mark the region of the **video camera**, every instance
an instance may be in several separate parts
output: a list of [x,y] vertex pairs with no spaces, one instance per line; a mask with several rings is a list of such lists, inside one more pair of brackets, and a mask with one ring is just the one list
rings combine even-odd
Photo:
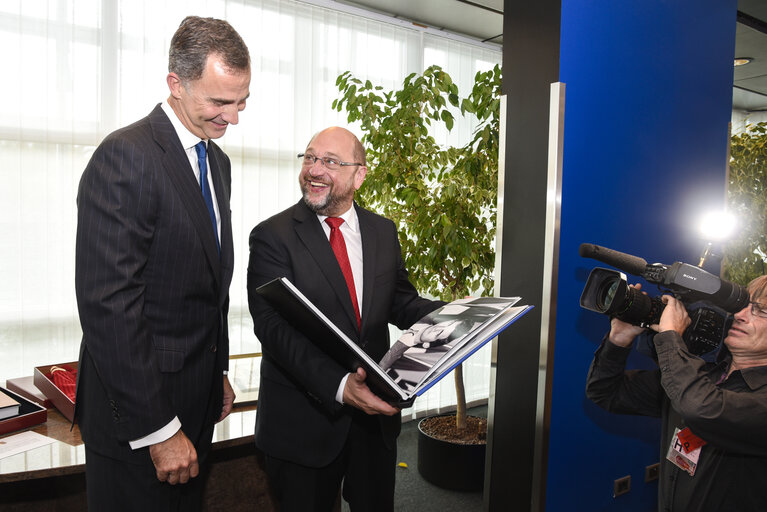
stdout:
[[[685,332],[684,338],[690,351],[697,355],[709,352],[719,346],[728,327],[728,313],[734,314],[749,304],[749,293],[744,287],[719,278],[696,266],[679,262],[668,265],[658,263],[648,264],[644,259],[595,245],[583,243],[579,250],[580,256],[596,259],[656,284],[663,291],[669,292],[684,303],[691,318],[691,324]],[[658,323],[665,306],[659,297],[650,297],[628,285],[625,273],[603,268],[594,268],[590,274],[581,296],[580,304],[583,308],[615,317],[630,324],[645,327]],[[690,305],[701,300],[702,306],[692,309]]]

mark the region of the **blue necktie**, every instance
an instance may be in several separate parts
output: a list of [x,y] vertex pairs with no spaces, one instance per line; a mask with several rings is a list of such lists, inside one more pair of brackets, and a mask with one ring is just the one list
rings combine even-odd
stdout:
[[220,243],[218,237],[218,232],[216,218],[212,198],[212,196],[207,177],[206,144],[203,140],[194,146],[197,154],[200,173],[200,184],[203,198],[207,207],[211,219],[218,250],[220,251]]

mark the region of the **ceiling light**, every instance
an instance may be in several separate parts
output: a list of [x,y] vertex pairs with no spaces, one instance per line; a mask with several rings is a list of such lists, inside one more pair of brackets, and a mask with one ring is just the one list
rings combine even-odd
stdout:
[[734,66],[736,67],[746,65],[752,62],[753,58],[749,57],[740,57],[734,59]]

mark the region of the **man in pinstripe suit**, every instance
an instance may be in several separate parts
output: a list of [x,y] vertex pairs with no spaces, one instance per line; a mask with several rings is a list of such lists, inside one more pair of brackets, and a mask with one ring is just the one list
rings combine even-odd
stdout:
[[[81,179],[78,195],[78,219],[76,253],[76,293],[83,332],[75,409],[86,450],[86,474],[88,501],[90,510],[199,510],[202,503],[203,478],[197,478],[210,447],[214,423],[229,414],[235,396],[226,376],[228,360],[228,291],[234,263],[229,201],[231,180],[229,159],[212,140],[223,136],[229,124],[236,124],[249,94],[250,60],[246,44],[227,22],[210,18],[187,17],[171,40],[168,76],[169,98],[143,119],[108,136],[95,151]],[[200,190],[209,187],[208,205]]]

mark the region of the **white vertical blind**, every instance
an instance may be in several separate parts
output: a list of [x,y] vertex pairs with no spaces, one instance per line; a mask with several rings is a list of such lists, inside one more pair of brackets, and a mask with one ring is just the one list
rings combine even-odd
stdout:
[[[335,80],[344,70],[389,89],[398,87],[406,75],[437,63],[450,73],[464,95],[469,92],[475,73],[500,62],[500,51],[300,2],[280,0],[21,0],[0,3],[0,47],[4,48],[4,78],[0,83],[0,93],[5,101],[0,113],[0,320],[0,380],[32,374],[33,366],[76,360],[81,335],[74,293],[74,247],[76,224],[76,194],[80,176],[97,144],[111,131],[143,117],[168,94],[166,83],[168,42],[183,17],[190,14],[228,19],[248,44],[252,60],[251,96],[237,126],[231,126],[220,142],[232,160],[232,203],[236,266],[231,289],[230,333],[232,354],[259,351],[247,307],[246,278],[249,232],[258,222],[295,203],[299,197],[296,156],[314,132],[331,125],[347,125],[345,115],[330,108],[337,95]],[[467,369],[467,393],[470,400],[486,397],[489,378],[489,356],[486,350],[472,357]],[[451,378],[415,404],[420,409],[437,409],[455,400]],[[436,133],[438,140],[457,144],[467,141],[474,124],[459,122],[451,133]]]

